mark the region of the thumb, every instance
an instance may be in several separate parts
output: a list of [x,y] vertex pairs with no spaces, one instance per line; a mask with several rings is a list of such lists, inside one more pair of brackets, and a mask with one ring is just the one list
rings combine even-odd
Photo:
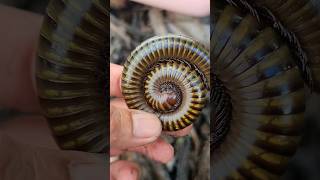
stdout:
[[148,113],[141,111],[122,108],[117,107],[110,105],[110,140],[111,148],[115,148],[123,150],[128,148],[140,146],[151,143],[157,139],[160,135],[162,130],[160,120],[153,114]]

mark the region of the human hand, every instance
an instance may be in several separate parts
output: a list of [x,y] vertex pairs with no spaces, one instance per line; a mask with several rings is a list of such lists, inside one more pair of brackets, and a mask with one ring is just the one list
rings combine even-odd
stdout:
[[[115,64],[110,64],[110,96],[116,98],[111,100],[110,105],[110,141],[111,145],[110,154],[112,156],[118,155],[125,151],[129,151],[142,153],[154,160],[165,163],[172,159],[174,151],[172,146],[160,138],[161,132],[161,124],[159,119],[155,115],[141,111],[128,109],[128,108],[122,96],[121,89],[121,76],[123,67]],[[111,169],[110,179],[137,179],[138,175],[138,167],[134,163],[126,161],[116,161],[111,164]],[[175,132],[164,132],[167,134],[178,136],[183,136],[189,133],[192,127],[192,125],[182,130]]]

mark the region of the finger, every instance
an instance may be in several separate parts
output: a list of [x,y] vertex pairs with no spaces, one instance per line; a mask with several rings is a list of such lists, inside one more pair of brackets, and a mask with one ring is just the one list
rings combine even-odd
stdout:
[[170,11],[199,17],[204,16],[208,16],[210,13],[210,0],[176,0],[172,1],[154,0],[131,0],[133,1],[141,3]]
[[192,129],[192,127],[194,126],[190,125],[185,128],[181,130],[177,131],[164,131],[164,133],[172,136],[179,137],[188,135]]
[[160,136],[161,132],[161,124],[159,120],[155,115],[141,111],[135,110],[131,110],[123,108],[119,108],[114,106],[110,103],[110,142],[112,148],[116,148],[121,150],[143,145],[148,144],[156,140]]
[[126,151],[114,148],[111,147],[110,150],[110,156],[117,156],[123,153],[124,152]]
[[139,173],[138,166],[135,164],[131,162],[127,161],[117,161],[113,163],[112,162],[110,169],[110,180],[137,180],[139,175]]
[[121,74],[122,76],[123,67],[119,65],[113,64],[111,62],[110,67],[110,96],[122,97],[121,86]]
[[[174,149],[171,145],[160,138],[158,140],[150,144],[149,144],[142,146],[131,148],[127,149],[126,151],[128,151],[141,153],[147,156],[151,159],[164,163],[166,163],[170,161],[173,158],[174,154]],[[126,152],[123,150],[122,150],[111,148],[110,153],[111,156],[116,156],[121,154],[124,152]]]
[[174,153],[174,148],[169,144],[160,138],[155,142],[144,146],[142,146],[138,147],[129,149],[129,151],[139,152],[140,153],[144,154],[150,158],[157,161],[164,163],[166,163],[173,159]]
[[111,104],[115,107],[119,108],[123,108],[128,109],[128,107],[124,99],[122,98],[115,98],[111,100],[110,103]]
[[[185,136],[189,134],[193,126],[191,125],[183,129],[178,131],[162,131],[166,134],[177,137]],[[123,98],[116,98],[111,101],[111,104],[115,106],[115,107],[122,108],[128,108]]]
[[39,34],[42,22],[42,16],[31,13],[0,5],[0,20],[1,24],[0,33],[1,40],[0,47],[0,82],[1,86],[0,91],[0,107],[3,107],[15,109],[26,112],[34,112],[38,113],[41,112],[35,88],[35,78],[33,70],[36,55],[36,51],[38,44]]
[[[193,126],[191,125],[181,130],[177,131],[163,131],[164,134],[166,134],[177,137],[185,136],[189,134]],[[115,98],[117,99],[113,99],[111,102],[115,107],[122,108],[128,108],[128,107],[123,98]]]

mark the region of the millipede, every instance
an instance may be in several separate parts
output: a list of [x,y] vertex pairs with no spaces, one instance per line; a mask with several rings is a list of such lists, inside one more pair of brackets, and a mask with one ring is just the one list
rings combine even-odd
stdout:
[[[164,131],[178,131],[194,123],[200,115],[203,108],[211,107],[210,137],[211,167],[211,179],[279,179],[286,170],[289,162],[300,144],[306,106],[306,97],[309,92],[319,93],[320,69],[320,18],[313,2],[308,0],[216,0],[212,8],[210,46],[208,48],[189,37],[178,35],[167,35],[152,37],[144,41],[132,51],[125,62],[121,80],[122,93],[129,108],[137,109],[156,114],[160,120]],[[41,32],[36,72],[38,92],[41,105],[57,142],[61,149],[76,150],[99,153],[108,151],[107,129],[108,103],[109,99],[107,75],[109,71],[108,46],[109,38],[107,1],[99,0],[78,1],[74,0],[64,1],[52,0],[48,7]]]
[[48,6],[47,10],[47,14],[44,20],[40,35],[38,58],[36,65],[36,74],[38,93],[40,99],[40,103],[51,128],[57,143],[62,149],[71,150],[76,150],[99,153],[104,153],[108,152],[107,117],[108,111],[107,107],[108,91],[107,73],[109,72],[109,61],[107,58],[108,42],[109,44],[108,33],[109,33],[107,21],[108,16],[107,1],[103,0],[90,0],[82,1],[72,0],[66,1],[52,0]]
[[308,91],[319,93],[319,63],[318,59],[319,47],[319,17],[311,1],[304,0],[300,1],[290,0],[279,1],[271,0],[222,0],[215,2],[213,10],[210,55],[211,53],[211,78],[213,82],[211,89],[211,100],[213,117],[211,123],[211,179],[279,179],[286,170],[291,158],[299,146],[304,119],[306,96]]
[[122,79],[122,92],[129,108],[138,109],[157,114],[162,124],[163,130],[168,131],[174,131],[182,129],[193,123],[197,118],[208,101],[210,82],[210,60],[208,50],[202,45],[187,37],[175,35],[168,35],[166,36],[154,37],[147,40],[135,49],[128,58],[124,65],[124,69]]

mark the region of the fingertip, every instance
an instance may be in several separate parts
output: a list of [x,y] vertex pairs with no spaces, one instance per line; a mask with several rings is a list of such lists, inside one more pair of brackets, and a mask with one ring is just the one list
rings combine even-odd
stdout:
[[117,178],[117,180],[137,180],[138,178],[138,172],[137,168],[136,168],[132,166],[133,167],[130,167],[124,168],[120,170],[119,175]]
[[174,155],[174,149],[172,145],[166,143],[166,145],[163,145],[163,151],[160,153],[162,153],[162,157],[160,161],[160,162],[164,163],[168,163],[169,162],[173,159]]
[[158,140],[153,143],[143,146],[136,147],[134,148],[130,148],[129,151],[138,152],[144,154],[149,157],[149,158],[162,163],[166,163],[172,160],[174,156],[174,149],[171,145],[160,138],[158,138]]
[[118,108],[111,105],[110,108],[110,141],[111,147],[116,148],[122,150],[133,147],[142,146],[154,142],[161,134],[162,127],[159,119],[153,114],[137,110],[131,110],[122,108]]
[[195,17],[202,17],[209,16],[210,14],[210,5],[211,1],[209,0],[201,0],[203,1],[199,1],[195,2],[196,7],[194,7],[192,11],[189,13]]
[[172,145],[168,143],[161,139],[159,139],[152,148],[154,150],[152,150],[154,154],[153,155],[153,159],[157,160],[158,161],[163,163],[167,163],[173,159],[174,155],[174,149]]
[[112,180],[137,180],[139,177],[139,170],[138,166],[134,163],[127,161],[117,161],[111,164],[110,175]]
[[167,163],[173,159],[174,155],[174,150],[173,146],[162,139],[158,139],[154,144],[150,146],[150,150],[148,151],[150,154],[151,158],[162,163]]
[[142,138],[150,138],[150,140],[151,142],[155,140],[161,135],[162,127],[160,121],[156,115],[137,110],[132,110],[133,126],[133,134],[135,137]]

